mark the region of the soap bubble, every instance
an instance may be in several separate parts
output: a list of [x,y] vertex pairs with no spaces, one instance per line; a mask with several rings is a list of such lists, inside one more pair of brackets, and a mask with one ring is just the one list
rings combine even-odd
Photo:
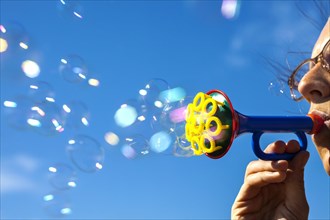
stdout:
[[146,105],[156,109],[161,109],[163,108],[165,104],[169,102],[170,101],[166,99],[166,96],[161,96],[160,94],[164,91],[171,89],[169,85],[165,80],[156,78],[154,79],[153,79],[145,85],[145,87],[139,90],[139,95],[140,99],[144,101]]
[[87,68],[85,62],[80,56],[76,55],[68,55],[67,57],[63,57],[60,62],[59,69],[60,74],[64,80],[70,83],[80,83],[86,80],[87,80]]
[[93,138],[86,135],[78,135],[68,141],[67,150],[69,157],[75,166],[81,171],[90,173],[102,169],[105,154],[104,150],[97,140]]
[[123,145],[121,150],[123,155],[127,158],[130,159],[134,159],[140,157],[142,157],[148,155],[150,151],[150,147],[148,142],[146,138],[142,135],[138,134],[134,134],[136,135],[132,135],[125,138],[124,145]]
[[110,132],[107,132],[104,136],[105,141],[110,145],[112,146],[116,146],[119,143],[120,139],[117,134],[114,133],[114,132],[108,131]]
[[179,87],[175,87],[170,89],[161,91],[159,95],[160,100],[165,100],[166,103],[171,103],[176,102],[181,100],[186,96],[186,92],[183,88]]
[[144,104],[139,101],[135,99],[130,99],[123,103],[120,107],[116,112],[114,116],[115,121],[118,126],[123,127],[128,127],[140,122],[144,122],[147,118],[147,114],[148,114],[147,108]]
[[30,114],[28,117],[27,122],[34,130],[40,134],[48,136],[58,134],[64,131],[64,126],[63,119],[61,115],[59,106],[54,102],[45,101],[40,103],[35,103],[31,108]]
[[274,79],[269,82],[268,89],[271,93],[273,95],[277,96],[290,97],[290,92],[287,90],[289,90],[288,86],[286,82],[282,81],[279,79]]
[[185,135],[184,135],[180,137],[177,137],[174,143],[174,148],[173,152],[174,156],[179,157],[190,157],[194,156],[194,152],[191,147],[191,143],[185,138]]
[[4,112],[6,116],[5,118],[9,126],[19,130],[26,130],[30,128],[30,127],[27,122],[27,121],[30,116],[32,112],[31,108],[34,106],[34,102],[27,96],[23,95],[19,95],[11,99],[8,99],[3,102]]
[[221,12],[223,16],[227,19],[233,19],[238,17],[240,5],[240,1],[238,0],[223,0],[222,3],[221,8]]
[[15,21],[10,21],[12,22],[1,23],[0,26],[0,38],[4,40],[6,42],[7,46],[7,50],[3,52],[14,54],[25,50],[28,49],[29,41],[29,37],[27,32],[24,26],[20,23]]
[[87,78],[87,84],[91,87],[99,87],[101,83],[99,74],[93,72],[89,72]]
[[5,39],[1,38],[0,39],[0,53],[3,53],[7,51],[8,45],[7,41]]
[[22,71],[21,67],[23,62],[29,59],[30,55],[28,51],[30,43],[29,37],[24,26],[18,22],[8,22],[6,23],[0,23],[0,32],[1,46],[5,46],[7,49],[1,48],[1,71],[2,79],[11,80],[11,82],[17,84],[28,79]]
[[168,153],[168,151],[171,155],[173,152],[173,147],[171,147],[174,140],[172,135],[171,134],[171,133],[163,131],[161,131],[152,135],[150,139],[150,148],[153,152],[158,153]]
[[137,116],[137,112],[135,108],[129,105],[123,104],[125,105],[121,105],[121,106],[116,112],[114,116],[114,119],[117,125],[124,128],[132,125],[136,120],[138,115]]
[[174,131],[175,127],[175,123],[172,122],[168,116],[168,112],[170,107],[173,107],[169,105],[166,105],[163,109],[162,111],[158,112],[158,114],[155,113],[150,119],[150,124],[153,131],[156,132],[163,130],[170,131]]
[[90,124],[90,113],[88,108],[86,104],[81,101],[71,101],[67,103],[62,105],[62,114],[65,122],[65,126],[68,128],[78,129],[84,127],[88,127]]
[[41,103],[46,101],[51,102],[55,102],[55,93],[53,87],[48,83],[44,81],[36,81],[38,82],[31,83],[29,86],[28,94],[31,99],[35,102],[37,103]]
[[68,20],[72,19],[73,20],[82,20],[84,17],[84,11],[82,6],[78,1],[68,0],[59,0],[57,6],[58,11],[61,17]]
[[22,70],[25,74],[27,77],[31,78],[35,78],[39,76],[40,72],[40,67],[37,62],[30,60],[26,60],[22,62],[21,66]]
[[76,187],[76,175],[74,170],[70,166],[66,164],[59,163],[54,165],[53,165],[48,168],[49,172],[49,180],[52,186],[57,189],[60,190],[65,190],[70,189]]
[[71,214],[72,213],[71,206],[71,202],[67,193],[67,191],[54,191],[47,194],[43,197],[44,204],[44,208],[47,214],[52,217],[55,218],[60,218],[65,217]]
[[154,115],[151,121],[152,128],[156,131],[163,130],[176,133],[177,136],[182,136],[185,132],[185,120],[186,112],[188,104],[192,102],[193,98],[190,96],[188,96],[183,98],[179,101],[166,104],[159,115]]

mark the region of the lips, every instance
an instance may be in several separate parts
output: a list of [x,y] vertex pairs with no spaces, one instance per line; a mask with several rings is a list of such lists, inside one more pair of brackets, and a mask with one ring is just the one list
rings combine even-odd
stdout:
[[323,112],[316,110],[314,110],[310,112],[310,114],[319,116],[320,117],[324,120],[324,125],[330,129],[330,115],[327,114]]
[[[329,114],[327,114],[321,111],[315,110],[314,110],[310,112],[310,114],[319,116],[320,117],[324,120],[324,122],[320,129],[317,133],[312,135],[312,136],[314,143],[318,149],[319,153],[325,150],[327,156],[324,159],[327,158],[328,165],[330,168],[330,152],[329,154],[330,148],[329,138],[330,136],[330,118]],[[324,157],[324,155],[322,152],[320,155],[322,154]],[[323,164],[325,161],[323,160]]]

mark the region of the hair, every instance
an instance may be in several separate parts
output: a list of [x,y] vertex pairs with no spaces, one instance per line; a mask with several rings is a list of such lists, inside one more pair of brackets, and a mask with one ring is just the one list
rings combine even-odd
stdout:
[[[321,31],[324,25],[327,21],[330,15],[330,2],[327,0],[314,0],[312,1],[298,1],[295,3],[297,8],[302,16],[309,22],[319,31]],[[266,64],[276,76],[277,82],[282,90],[288,90],[288,88],[284,89],[284,87],[287,87],[287,83],[288,79],[292,72],[294,67],[290,67],[286,58],[285,62],[279,61],[274,58],[265,57],[263,56],[264,60]],[[292,53],[295,55],[300,55],[307,53],[304,51],[296,52],[288,51],[287,54]],[[286,95],[290,96],[289,94]]]
[[[310,23],[316,27],[318,29],[322,29],[325,20],[326,21],[327,20],[330,14],[330,4],[328,0],[322,0],[316,1],[318,0],[312,0],[313,4],[311,10],[306,10],[306,5],[305,7],[304,1],[300,1],[296,2],[297,7],[300,12],[304,17],[308,19]],[[317,12],[316,14],[312,14],[312,12]],[[309,5],[308,3],[308,7],[311,7],[310,3]]]

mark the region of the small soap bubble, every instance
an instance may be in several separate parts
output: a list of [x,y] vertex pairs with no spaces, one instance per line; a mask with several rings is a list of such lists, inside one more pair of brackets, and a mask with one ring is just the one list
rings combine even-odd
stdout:
[[44,195],[43,200],[44,204],[44,208],[46,212],[50,217],[55,218],[61,218],[66,217],[72,213],[71,206],[71,202],[67,193],[67,191],[59,191],[57,190]]
[[78,135],[68,141],[67,150],[69,157],[75,166],[80,170],[84,172],[91,173],[96,171],[102,169],[105,154],[104,150],[98,141],[91,137],[86,135]]
[[138,116],[135,108],[129,105],[123,104],[116,112],[114,116],[114,119],[117,125],[124,128],[132,125],[136,120]]
[[88,84],[93,87],[97,87],[100,86],[100,81],[96,78],[89,78],[88,80]]
[[157,117],[158,121],[152,120],[152,127],[155,128],[160,127],[164,130],[171,131],[169,132],[174,132],[177,136],[181,136],[184,135],[185,131],[185,125],[186,121],[185,120],[187,109],[188,104],[193,102],[193,97],[189,96],[183,98],[179,101],[166,104],[159,116]]
[[28,121],[29,118],[32,112],[31,108],[34,106],[34,103],[28,96],[22,95],[15,97],[11,99],[8,99],[3,102],[4,113],[6,117],[5,118],[9,126],[19,130],[28,130],[30,127],[27,121]]
[[32,67],[31,63],[26,63],[22,66],[24,61],[30,60],[31,54],[29,49],[30,41],[29,37],[26,30],[24,26],[18,22],[9,22],[5,23],[0,23],[1,59],[1,73],[2,79],[9,80],[13,83],[17,84],[25,81],[29,79],[28,74],[32,73],[35,77],[38,73],[36,66]]
[[28,49],[29,41],[29,37],[27,32],[24,26],[20,23],[15,21],[10,21],[12,22],[1,23],[0,26],[0,38],[4,41],[2,42],[6,42],[7,47],[5,51],[2,52],[15,53]]
[[130,146],[128,145],[123,145],[121,149],[121,151],[124,156],[129,159],[133,159],[137,157],[136,151]]
[[163,111],[157,112],[150,112],[155,114],[151,115],[150,122],[151,127],[154,132],[157,132],[162,130],[171,131],[173,132],[175,128],[175,124],[171,121],[168,115],[169,108],[172,108],[172,105],[167,104],[163,109]]
[[88,127],[90,124],[90,114],[89,110],[87,106],[84,102],[80,101],[71,101],[62,105],[62,114],[64,121],[66,128],[79,129],[84,127]]
[[287,83],[279,79],[273,79],[273,80],[269,82],[268,89],[272,95],[277,96],[284,96],[288,98],[290,98],[291,97],[289,89]]
[[128,127],[133,125],[134,124],[140,123],[146,121],[148,112],[146,106],[138,100],[134,99],[130,99],[123,103],[120,107],[116,112],[114,116],[115,121],[118,126],[123,127]]
[[162,100],[166,100],[166,103],[171,103],[179,101],[185,98],[186,94],[186,92],[183,88],[179,87],[175,87],[177,88],[168,89],[168,90],[161,91],[159,95],[161,101]]
[[0,38],[0,53],[3,53],[7,51],[8,45],[7,40],[6,40],[2,38]]
[[87,69],[84,59],[77,55],[69,55],[66,57],[61,58],[59,67],[59,71],[62,78],[66,81],[70,83],[80,83],[87,80]]
[[41,103],[46,101],[51,102],[55,102],[55,93],[53,88],[52,85],[47,82],[43,81],[36,81],[38,82],[34,82],[29,85],[28,92],[29,97],[36,103]]
[[223,16],[227,19],[232,19],[237,17],[239,13],[240,4],[240,0],[223,0],[222,3],[221,8],[221,12]]
[[116,146],[119,142],[120,140],[117,134],[114,133],[110,131],[108,132],[104,135],[105,142],[106,141],[109,145],[113,146]]
[[25,60],[24,62],[23,60],[21,67],[23,72],[24,72],[26,76],[30,78],[34,78],[38,77],[40,72],[40,68],[37,62],[30,60]]
[[47,136],[55,135],[60,133],[64,131],[64,124],[63,119],[61,115],[60,109],[56,102],[52,102],[45,101],[40,103],[35,103],[31,108],[30,114],[28,117],[27,121],[30,126],[38,133]]
[[180,137],[177,137],[174,143],[174,151],[173,149],[174,156],[179,157],[190,157],[194,156],[194,152],[191,147],[191,143],[185,138],[185,135],[184,135]]
[[84,17],[84,11],[83,7],[78,1],[68,0],[59,0],[57,6],[58,11],[61,17],[67,20],[82,20]]
[[92,87],[99,87],[101,83],[100,81],[100,77],[99,74],[94,73],[92,72],[93,73],[88,73],[87,80],[88,85]]
[[122,153],[126,158],[130,159],[134,159],[140,157],[142,157],[148,155],[150,151],[150,147],[148,142],[146,138],[142,135],[138,134],[134,135],[132,135],[125,138],[123,147],[122,148]]
[[164,131],[160,131],[152,135],[150,139],[150,148],[153,152],[158,153],[165,153],[170,152],[171,155],[173,153],[173,149],[171,146],[174,140],[172,134]]
[[70,166],[66,164],[59,163],[53,165],[48,168],[49,174],[49,181],[53,187],[59,190],[65,190],[70,189],[76,187],[76,174],[73,168]]
[[148,82],[143,88],[139,90],[139,95],[140,99],[144,101],[147,106],[150,107],[158,109],[162,109],[166,103],[170,102],[169,101],[165,95],[161,96],[161,93],[170,89],[169,85],[165,80],[156,78]]

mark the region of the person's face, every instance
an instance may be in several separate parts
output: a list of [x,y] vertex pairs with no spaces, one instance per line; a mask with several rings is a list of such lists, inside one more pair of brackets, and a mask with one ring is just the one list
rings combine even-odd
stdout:
[[[330,109],[330,73],[326,69],[321,67],[322,64],[319,62],[306,73],[300,82],[298,86],[298,90],[303,96],[310,104],[310,108],[309,112],[314,113],[321,116],[325,121],[324,125],[318,134],[312,136],[313,141],[316,147],[322,161],[325,170],[330,177]],[[330,37],[330,16],[320,35],[314,46],[312,53],[312,57],[317,56],[323,49],[325,44],[329,41]],[[330,51],[326,51],[324,59],[330,62]]]

